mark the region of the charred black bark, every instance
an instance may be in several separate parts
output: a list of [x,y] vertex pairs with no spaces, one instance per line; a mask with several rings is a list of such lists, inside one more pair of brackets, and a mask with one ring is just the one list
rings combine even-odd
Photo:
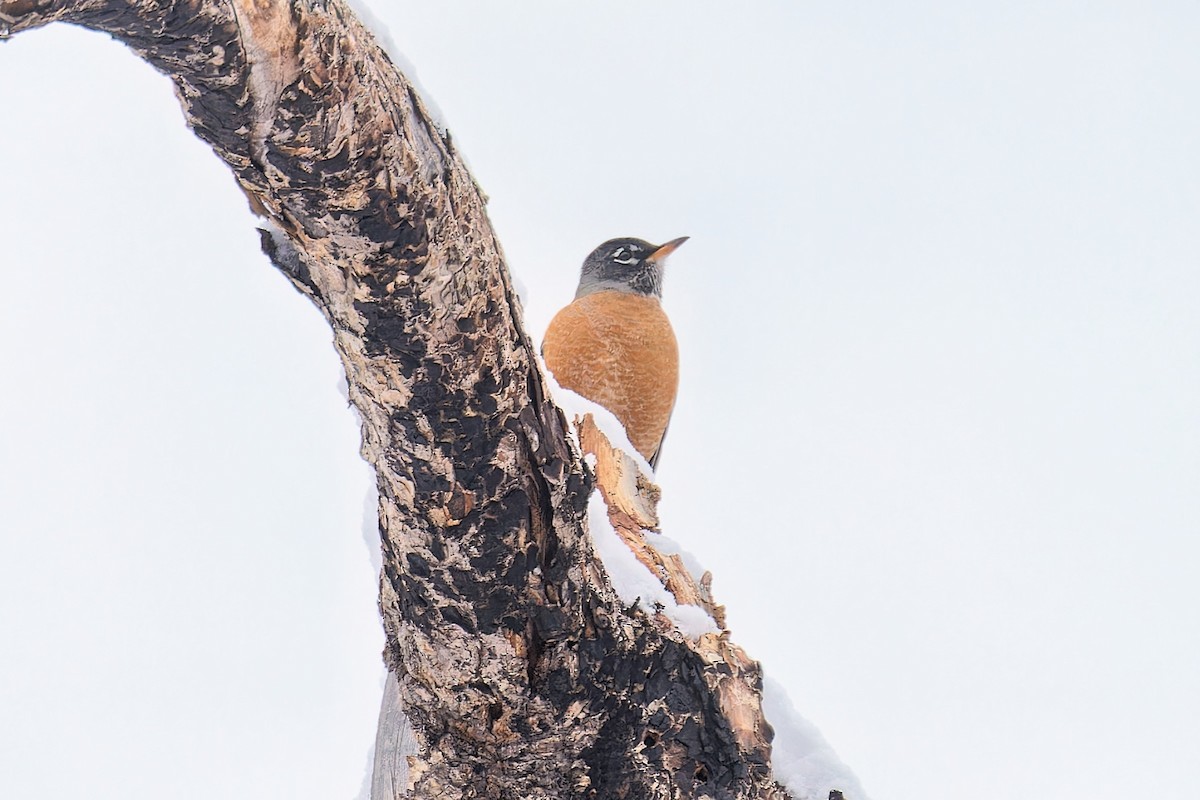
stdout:
[[419,97],[340,1],[255,4],[252,0],[82,0],[71,2],[0,0],[0,16],[12,33],[60,20],[111,33],[174,81],[189,123],[231,169],[255,208],[268,220],[263,250],[329,320],[354,402],[363,419],[363,455],[377,468],[384,564],[380,600],[388,641],[385,655],[416,744],[415,757],[396,761],[404,782],[386,791],[415,798],[785,798],[769,775],[769,727],[749,733],[720,687],[728,679],[761,689],[757,667],[735,668],[719,657],[725,642],[714,637],[705,650],[640,611],[622,608],[593,552],[583,524],[592,479],[567,441],[563,416],[549,400],[480,194],[445,134],[432,122]]

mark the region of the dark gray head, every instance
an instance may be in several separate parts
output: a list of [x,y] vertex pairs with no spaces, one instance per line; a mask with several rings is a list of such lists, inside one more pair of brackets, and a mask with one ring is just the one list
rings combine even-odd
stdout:
[[576,298],[599,291],[618,291],[639,294],[661,298],[663,266],[666,257],[690,237],[681,237],[661,245],[654,245],[636,238],[620,238],[607,241],[595,249],[584,261]]

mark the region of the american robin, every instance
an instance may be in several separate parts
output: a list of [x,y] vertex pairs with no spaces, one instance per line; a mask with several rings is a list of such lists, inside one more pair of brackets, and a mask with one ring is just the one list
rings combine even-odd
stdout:
[[553,318],[543,340],[542,351],[545,363],[559,384],[610,410],[625,427],[630,443],[655,468],[674,405],[678,383],[678,350],[675,336],[660,303],[664,261],[689,237],[682,237],[657,246],[635,238],[616,238],[599,245],[584,261],[575,299]]

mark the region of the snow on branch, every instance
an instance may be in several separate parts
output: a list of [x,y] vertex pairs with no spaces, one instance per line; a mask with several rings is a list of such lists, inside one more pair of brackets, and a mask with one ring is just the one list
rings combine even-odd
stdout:
[[[247,0],[0,0],[0,35],[9,36],[56,21],[106,31],[172,79],[188,123],[227,165],[264,222],[264,250],[327,318],[362,425],[362,454],[376,468],[383,561],[380,601],[393,699],[381,718],[404,729],[380,732],[380,747],[396,741],[403,752],[386,754],[388,796],[420,798],[788,798],[771,771],[771,729],[761,714],[761,669],[730,641],[706,580],[646,542],[640,522],[623,537],[642,564],[661,579],[658,598],[631,603],[614,589],[587,529],[613,514],[588,513],[595,473],[587,467],[546,387],[479,191],[446,133],[435,121],[420,95],[342,0],[287,2]],[[651,492],[649,481],[626,470],[608,494]]]

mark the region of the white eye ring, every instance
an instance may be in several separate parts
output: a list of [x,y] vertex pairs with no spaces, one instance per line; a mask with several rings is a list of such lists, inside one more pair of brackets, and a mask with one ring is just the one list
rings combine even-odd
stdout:
[[637,258],[635,254],[638,248],[624,246],[620,246],[610,254],[609,258],[612,263],[624,265],[631,265],[637,262]]

